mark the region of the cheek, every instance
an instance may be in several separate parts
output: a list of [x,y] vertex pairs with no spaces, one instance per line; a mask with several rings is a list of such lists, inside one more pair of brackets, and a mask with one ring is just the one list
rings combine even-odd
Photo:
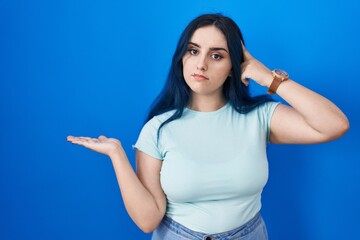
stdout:
[[185,79],[187,75],[191,74],[190,71],[191,73],[191,68],[188,66],[190,66],[189,61],[189,59],[185,57],[184,57],[182,61],[183,69],[183,75]]
[[231,64],[226,64],[219,66],[218,64],[217,68],[214,68],[214,73],[216,73],[220,78],[224,78],[226,79],[229,75],[231,72]]

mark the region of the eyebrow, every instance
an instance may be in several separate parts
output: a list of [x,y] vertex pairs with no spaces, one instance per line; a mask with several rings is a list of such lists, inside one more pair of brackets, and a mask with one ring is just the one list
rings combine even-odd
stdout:
[[[213,51],[217,51],[222,50],[228,53],[228,51],[224,48],[218,47],[214,47],[212,48],[208,48]],[[201,48],[201,46],[200,45],[193,42],[189,42],[190,45],[193,45],[199,48]]]

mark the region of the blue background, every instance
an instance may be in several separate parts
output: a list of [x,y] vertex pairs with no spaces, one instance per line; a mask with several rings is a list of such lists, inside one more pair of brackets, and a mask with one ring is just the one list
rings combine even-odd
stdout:
[[[271,69],[277,67],[287,70],[293,79],[328,97],[346,113],[351,123],[351,130],[342,138],[330,143],[315,145],[269,145],[270,178],[263,195],[263,216],[267,224],[270,238],[274,240],[335,239],[355,239],[358,234],[360,208],[359,114],[359,108],[360,4],[357,0],[249,1],[205,1],[195,0],[171,1],[98,1],[73,0],[51,1],[0,0],[0,206],[0,239],[149,239],[150,235],[143,234],[131,220],[125,211],[110,161],[104,156],[65,142],[66,135],[96,136],[103,134],[120,139],[134,166],[134,153],[131,146],[136,140],[149,106],[163,85],[178,38],[188,22],[201,13],[220,12],[233,18],[243,31],[248,50]],[[266,92],[263,88],[253,87],[256,93]]]

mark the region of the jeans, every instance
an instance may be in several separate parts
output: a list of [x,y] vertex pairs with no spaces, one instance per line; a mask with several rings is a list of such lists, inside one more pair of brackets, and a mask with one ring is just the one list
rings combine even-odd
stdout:
[[245,224],[235,229],[226,232],[213,234],[209,234],[198,232],[193,231],[176,222],[170,218],[165,216],[164,218],[158,227],[153,233],[152,240],[267,240],[268,238],[265,224],[259,212],[257,215]]

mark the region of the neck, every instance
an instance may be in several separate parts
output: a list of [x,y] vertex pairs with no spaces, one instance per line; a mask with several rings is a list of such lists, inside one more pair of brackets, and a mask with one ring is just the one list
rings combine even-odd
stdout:
[[218,110],[226,104],[226,101],[223,96],[220,98],[209,97],[203,96],[195,96],[193,95],[188,106],[188,108],[189,108],[193,110],[203,112],[210,112]]

